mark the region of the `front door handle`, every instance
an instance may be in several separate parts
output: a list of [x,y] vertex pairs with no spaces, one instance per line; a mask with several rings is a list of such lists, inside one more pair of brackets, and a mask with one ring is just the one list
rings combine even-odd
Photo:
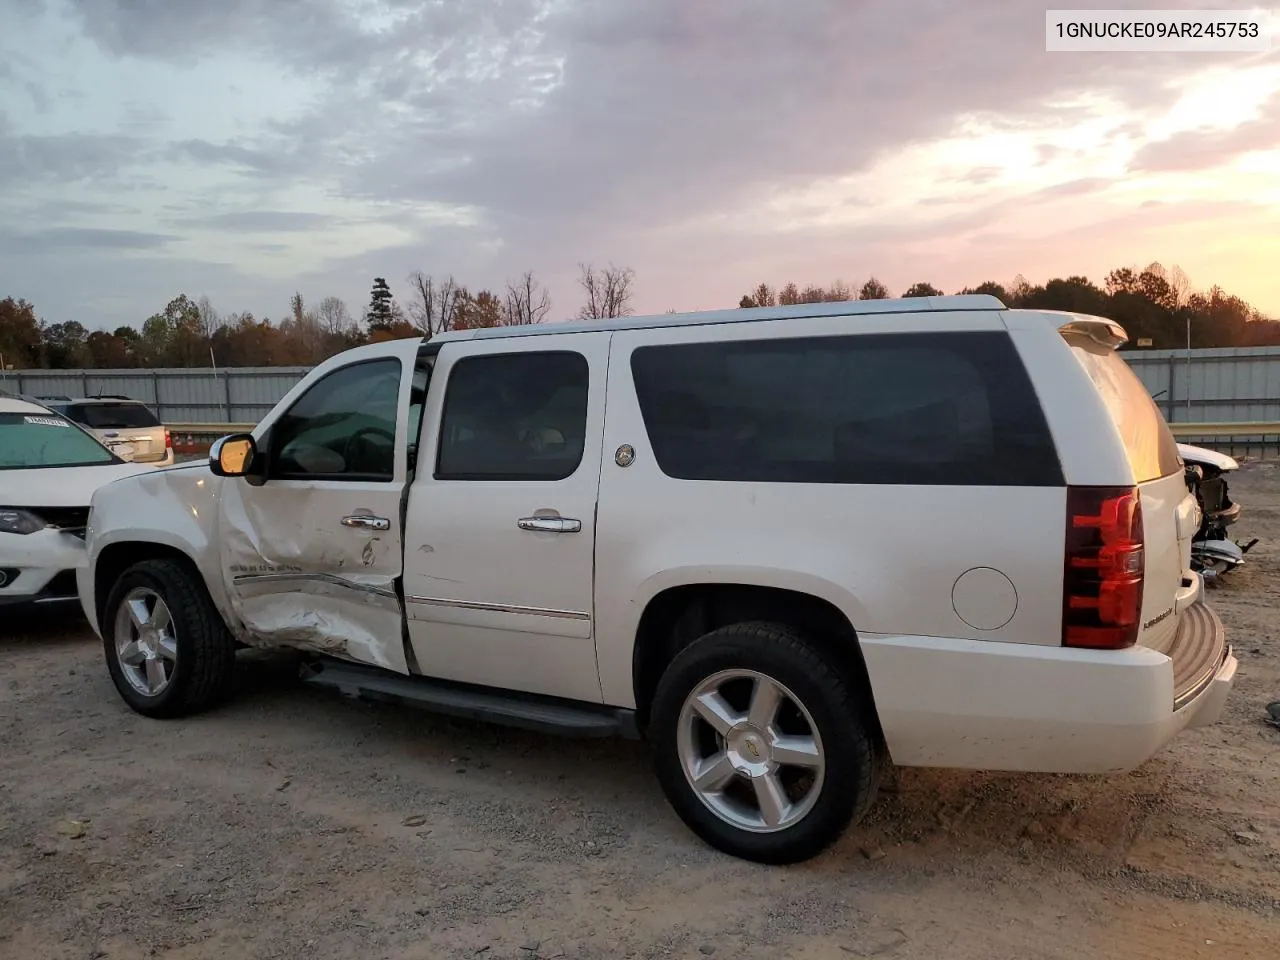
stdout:
[[390,522],[387,518],[368,515],[351,515],[342,517],[341,524],[348,527],[368,529],[379,531],[386,531],[390,529]]
[[580,532],[582,528],[581,521],[577,519],[556,517],[526,517],[516,521],[520,530],[556,533],[573,533]]

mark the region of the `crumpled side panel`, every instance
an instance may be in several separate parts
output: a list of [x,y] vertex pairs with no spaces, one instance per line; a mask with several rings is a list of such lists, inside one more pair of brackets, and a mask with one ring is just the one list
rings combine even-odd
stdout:
[[233,609],[247,632],[242,641],[253,645],[294,647],[345,657],[407,674],[402,635],[403,612],[393,586],[401,570],[400,538],[396,530],[376,531],[342,526],[341,518],[348,515],[399,516],[399,487],[354,483],[336,491],[333,486],[267,483],[263,486],[231,485],[224,500],[219,540],[224,574],[229,582]]

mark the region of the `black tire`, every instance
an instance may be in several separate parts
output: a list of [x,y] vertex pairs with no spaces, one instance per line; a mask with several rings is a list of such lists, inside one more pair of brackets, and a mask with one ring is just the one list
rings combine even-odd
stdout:
[[[845,675],[820,648],[795,629],[776,623],[748,622],[722,627],[705,635],[677,654],[662,676],[653,700],[650,729],[655,751],[656,774],[670,804],[689,828],[714,848],[742,859],[769,864],[791,864],[812,858],[832,844],[851,823],[861,818],[875,799],[881,768],[868,692],[862,683]],[[809,713],[823,745],[825,768],[818,794],[809,812],[794,824],[774,832],[758,833],[735,825],[711,810],[691,785],[680,757],[678,742],[681,713],[687,698],[701,682],[724,670],[753,670],[783,685]]]
[[[155,559],[140,562],[127,569],[110,590],[100,626],[108,668],[117,690],[130,707],[143,715],[159,718],[177,717],[202,711],[225,699],[230,692],[235,668],[235,644],[199,576],[183,564],[171,559]],[[164,600],[171,613],[176,654],[169,682],[157,695],[149,696],[134,688],[126,678],[116,650],[115,627],[118,612],[127,594],[140,587],[152,590]]]

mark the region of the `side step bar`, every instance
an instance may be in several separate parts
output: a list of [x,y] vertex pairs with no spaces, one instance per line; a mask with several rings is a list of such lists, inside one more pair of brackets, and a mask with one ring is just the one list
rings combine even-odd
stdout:
[[344,696],[399,703],[453,716],[478,720],[540,732],[577,737],[620,737],[640,739],[634,711],[580,703],[561,699],[480,687],[427,678],[404,676],[376,668],[327,659],[309,662],[301,669],[302,678],[309,683],[336,689]]

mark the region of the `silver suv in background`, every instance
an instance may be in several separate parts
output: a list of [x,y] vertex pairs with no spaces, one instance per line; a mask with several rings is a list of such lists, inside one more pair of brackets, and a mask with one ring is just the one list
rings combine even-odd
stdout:
[[49,408],[78,424],[94,435],[115,454],[125,461],[162,466],[174,464],[171,434],[152,410],[143,402],[122,396],[99,395],[80,399],[45,397],[38,398]]

